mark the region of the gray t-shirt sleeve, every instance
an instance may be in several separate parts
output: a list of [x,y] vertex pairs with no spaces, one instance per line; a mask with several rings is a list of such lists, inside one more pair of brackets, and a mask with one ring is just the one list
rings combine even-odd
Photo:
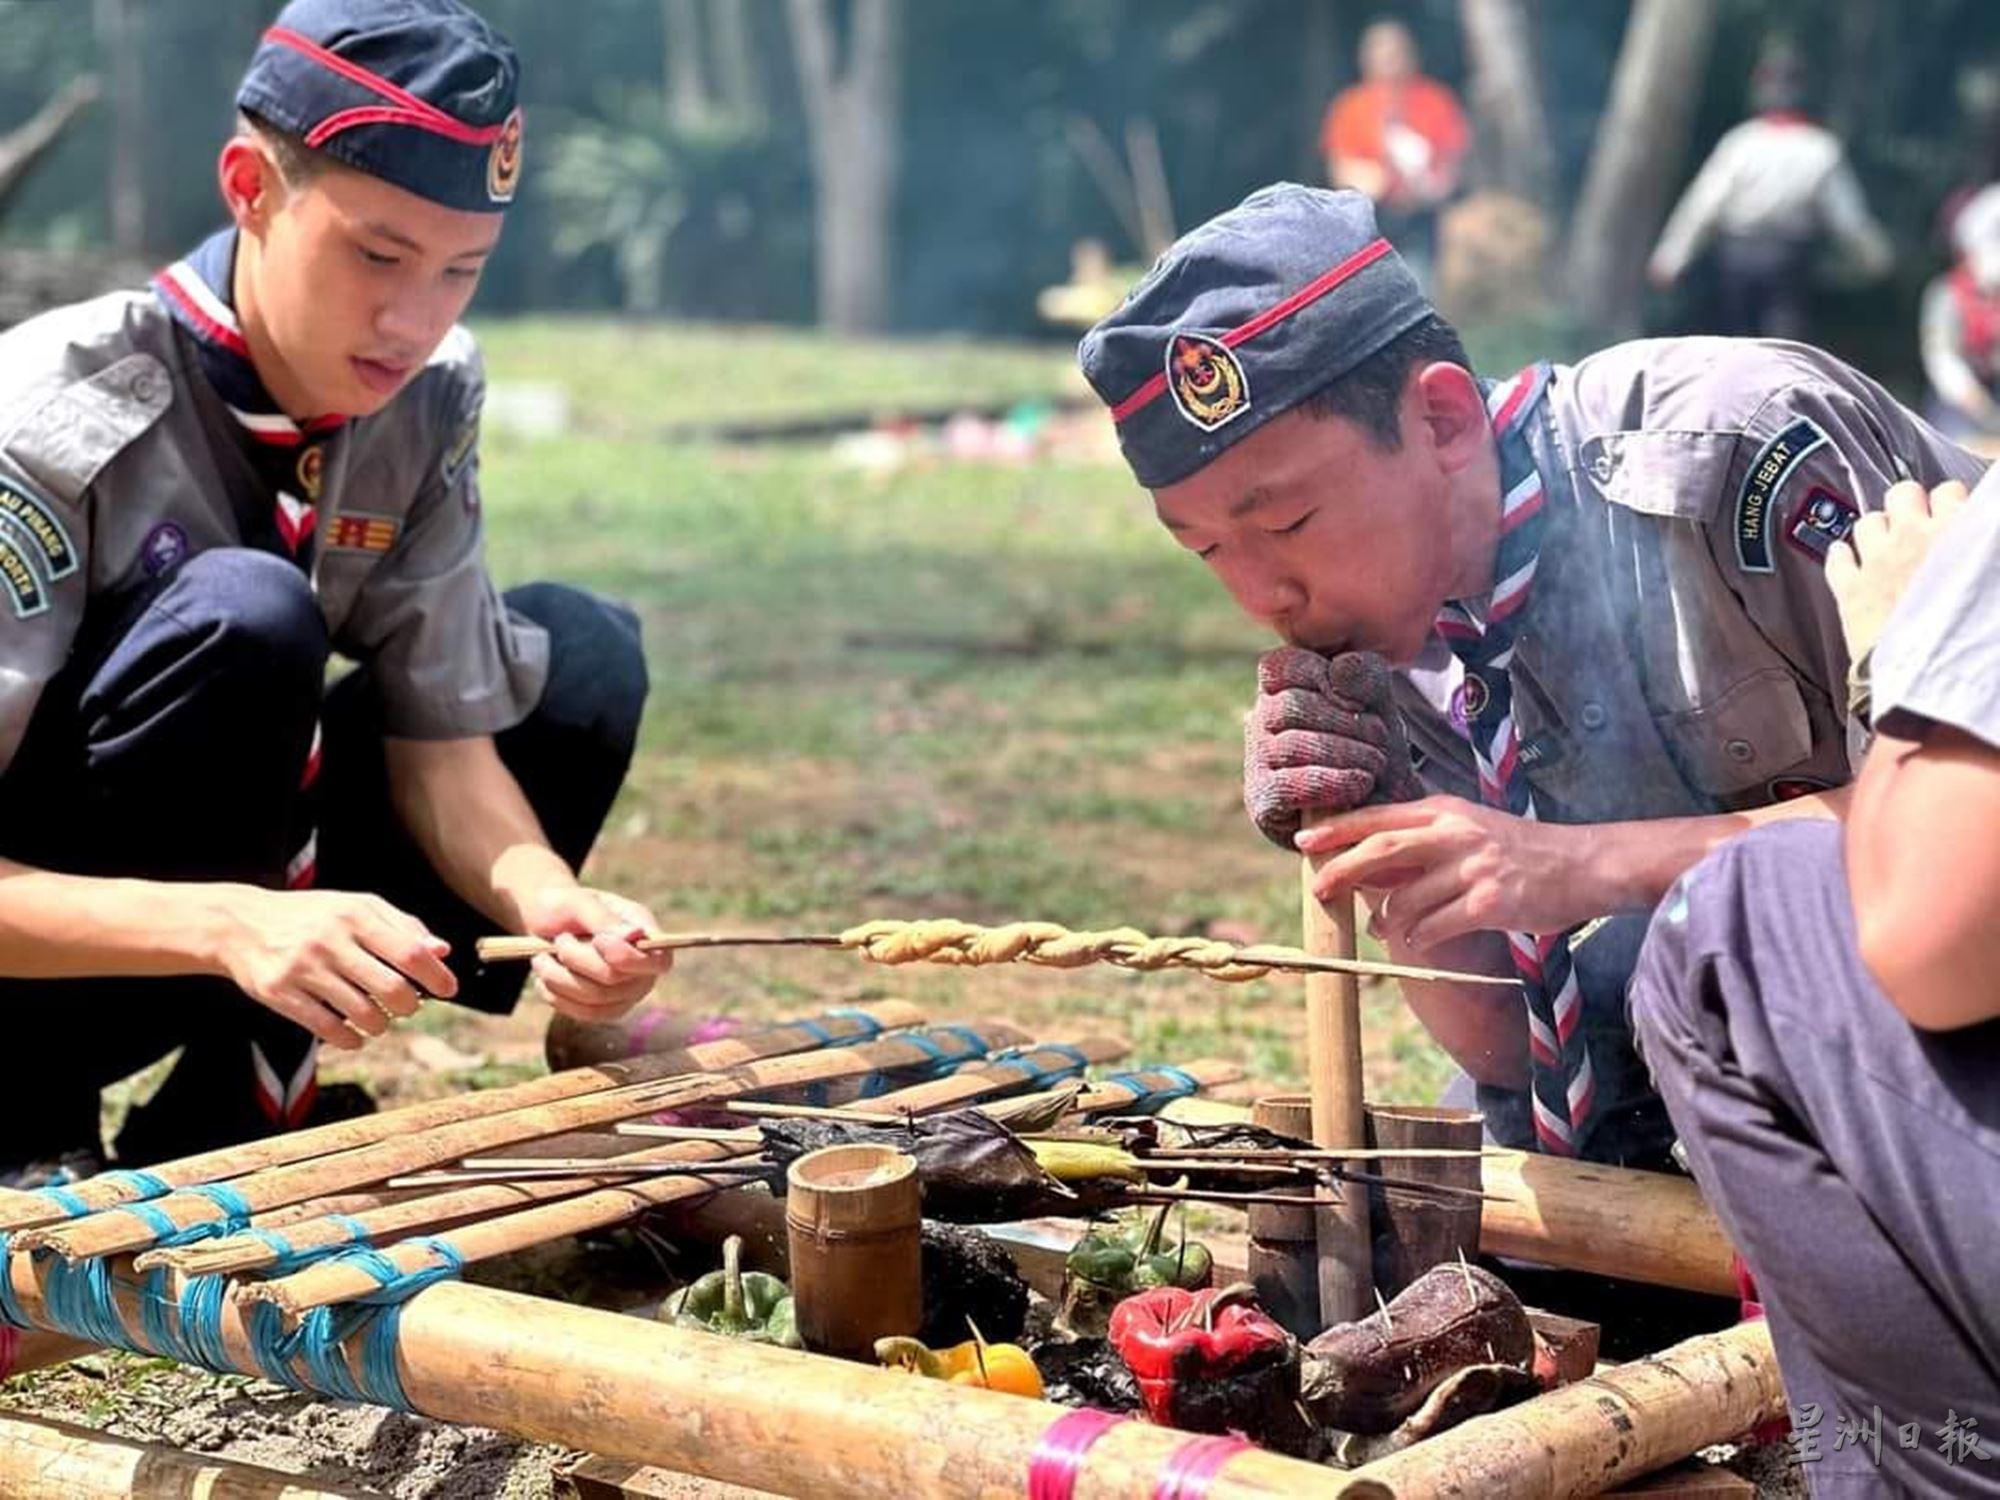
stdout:
[[1960,514],[1940,533],[1884,629],[1872,655],[1871,678],[1875,728],[1900,738],[1919,739],[1932,723],[1950,725],[2000,750],[2000,467],[1983,479]]

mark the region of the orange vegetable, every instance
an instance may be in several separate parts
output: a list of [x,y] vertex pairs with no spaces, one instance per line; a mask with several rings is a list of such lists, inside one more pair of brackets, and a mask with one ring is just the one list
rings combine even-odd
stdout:
[[945,1349],[933,1351],[914,1338],[894,1337],[877,1340],[874,1350],[882,1364],[957,1384],[973,1385],[1005,1393],[1040,1398],[1043,1393],[1043,1383],[1032,1357],[1021,1347],[1011,1344],[990,1344],[979,1338]]

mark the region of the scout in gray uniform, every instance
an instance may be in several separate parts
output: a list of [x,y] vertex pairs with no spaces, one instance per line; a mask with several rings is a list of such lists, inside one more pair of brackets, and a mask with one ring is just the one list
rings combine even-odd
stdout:
[[[1283,846],[1325,855],[1320,894],[1366,893],[1391,956],[1523,979],[1525,1005],[1483,987],[1405,986],[1418,1016],[1475,1081],[1493,1133],[1508,1143],[1640,1165],[1663,1164],[1672,1130],[1632,1050],[1622,999],[1645,917],[1674,879],[1723,839],[1770,818],[1832,815],[1848,781],[1847,656],[1821,567],[1828,549],[1899,479],[1975,479],[1981,464],[1943,441],[1861,374],[1802,345],[1704,339],[1627,343],[1568,367],[1536,366],[1494,386],[1475,381],[1455,333],[1435,316],[1358,195],[1278,185],[1186,236],[1081,347],[1082,370],[1112,410],[1124,453],[1175,538],[1206,560],[1245,611],[1291,643],[1266,657],[1247,730],[1246,799],[1258,827]],[[1303,814],[1350,808],[1303,835]]]
[[[1687,874],[1656,915],[1631,990],[1642,1045],[1707,1196],[1758,1279],[1792,1411],[1794,1449],[1817,1493],[2000,1495],[2000,1019],[2000,627],[2000,476],[1989,476],[1970,498],[1901,485],[1854,533],[1859,562],[1837,554],[1828,570],[1856,656],[1870,655],[1876,739],[1861,769],[1844,828],[1818,821],[1762,830],[1726,845]],[[1902,596],[1869,654],[1885,603]]]
[[[627,940],[652,919],[635,903],[581,886],[576,876],[627,767],[647,683],[635,619],[622,608],[546,583],[499,595],[483,568],[476,443],[483,381],[473,341],[457,326],[520,175],[521,124],[512,47],[455,0],[296,0],[264,36],[237,95],[243,125],[221,154],[220,180],[233,223],[139,291],[54,311],[0,336],[0,930],[8,1066],[33,1080],[0,1122],[0,1169],[94,1146],[98,1087],[181,1046],[170,1080],[119,1136],[121,1158],[140,1163],[305,1120],[313,1111],[318,1044],[357,1048],[431,993],[495,1011],[512,1005],[521,973],[483,973],[471,953],[476,935],[516,927],[559,939],[537,971],[557,1007],[588,1017],[615,1015],[641,998],[663,967]],[[327,692],[330,652],[359,666]]]

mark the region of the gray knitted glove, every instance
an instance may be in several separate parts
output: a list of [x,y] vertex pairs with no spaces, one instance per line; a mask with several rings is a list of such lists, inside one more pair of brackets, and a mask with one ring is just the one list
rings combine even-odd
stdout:
[[1408,800],[1424,795],[1412,768],[1402,726],[1390,700],[1391,672],[1383,658],[1369,653],[1349,653],[1330,658],[1298,647],[1281,647],[1260,658],[1258,697],[1245,721],[1244,801],[1253,822],[1268,840],[1288,850],[1308,813],[1350,810],[1366,803]]

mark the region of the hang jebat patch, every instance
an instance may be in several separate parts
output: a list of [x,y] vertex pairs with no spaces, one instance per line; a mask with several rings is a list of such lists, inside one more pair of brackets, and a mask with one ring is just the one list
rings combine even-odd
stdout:
[[350,512],[336,517],[324,541],[330,549],[356,551],[379,554],[389,552],[399,535],[400,523],[396,518]]
[[509,203],[514,198],[521,168],[523,117],[518,107],[510,113],[490,150],[487,181],[489,196],[496,203]]
[[1833,547],[1847,537],[1859,515],[1859,509],[1845,498],[1821,487],[1813,487],[1793,510],[1786,524],[1785,539],[1816,560],[1823,562]]
[[0,536],[0,587],[9,595],[16,618],[27,619],[44,613],[50,608],[47,592],[34,565],[25,554],[4,536]]
[[77,553],[67,531],[51,506],[11,481],[0,479],[0,521],[41,554],[50,582],[59,581],[75,573],[78,567]]
[[1220,340],[1201,334],[1178,334],[1169,341],[1166,359],[1166,380],[1176,406],[1185,419],[1205,432],[1213,432],[1249,409],[1250,401],[1247,376],[1239,360]]
[[1783,485],[1809,454],[1830,442],[1826,434],[1809,419],[1801,418],[1789,425],[1761,448],[1745,477],[1737,499],[1735,514],[1735,545],[1740,566],[1748,573],[1770,574],[1775,571],[1771,539],[1771,526],[1775,503]]
[[476,411],[463,424],[445,451],[441,466],[441,479],[447,489],[453,487],[464,474],[476,453],[479,433],[479,418]]

